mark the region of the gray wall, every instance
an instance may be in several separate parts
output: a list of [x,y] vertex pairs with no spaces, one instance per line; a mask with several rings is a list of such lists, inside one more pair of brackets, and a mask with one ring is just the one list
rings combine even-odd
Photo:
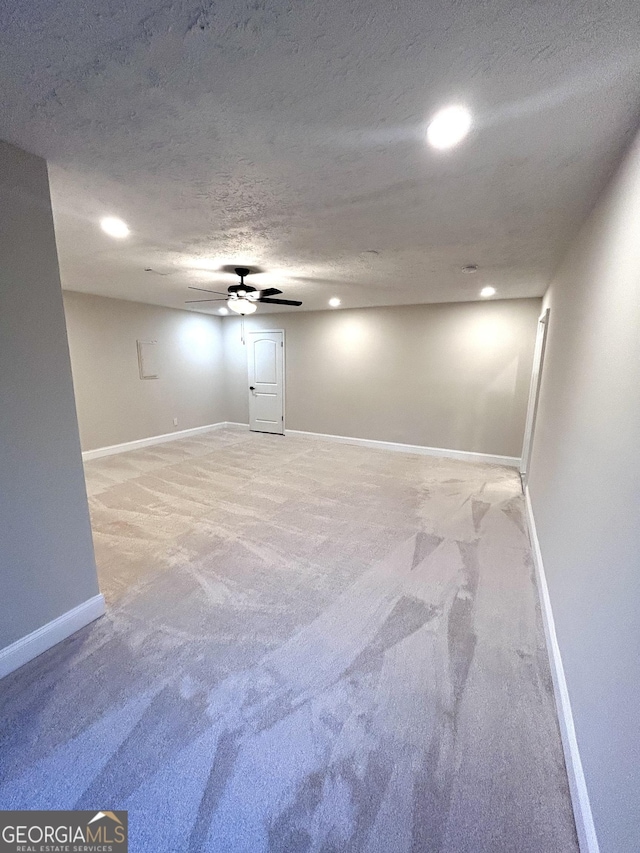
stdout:
[[44,161],[0,141],[0,649],[8,645],[97,594],[98,589],[79,442],[46,166]]
[[[284,328],[286,337],[286,426],[291,429],[511,456],[520,456],[537,318],[540,311],[540,299],[479,302],[261,315],[246,318],[246,329]],[[241,340],[239,319],[223,319],[229,421],[248,422],[248,404],[246,352]]]
[[530,472],[530,491],[587,784],[602,853],[636,853],[640,848],[640,295],[640,145],[636,142],[623,166],[566,257],[549,290],[550,323]]
[[[65,291],[64,300],[82,447],[87,450],[214,423],[225,420],[221,323],[219,318],[190,312]],[[137,339],[156,340],[159,379],[141,380],[139,374],[136,343]],[[178,426],[172,423],[177,416]]]

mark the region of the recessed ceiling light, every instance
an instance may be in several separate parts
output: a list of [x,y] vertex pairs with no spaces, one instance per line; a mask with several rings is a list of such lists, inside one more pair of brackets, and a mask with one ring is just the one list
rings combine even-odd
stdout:
[[472,121],[470,112],[463,106],[449,106],[439,111],[430,122],[427,129],[427,139],[430,145],[438,149],[445,149],[455,146],[467,135],[471,127]]
[[100,223],[102,230],[111,236],[117,238],[125,238],[129,233],[129,229],[125,222],[118,218],[109,216],[101,219]]
[[496,292],[495,288],[491,286],[485,286],[480,292],[480,297],[487,298],[493,296]]
[[341,300],[336,297],[334,297],[329,300],[329,305],[334,308],[339,306],[341,304]]
[[223,307],[222,307],[218,309],[218,312],[222,315],[227,315],[229,312],[227,308]]

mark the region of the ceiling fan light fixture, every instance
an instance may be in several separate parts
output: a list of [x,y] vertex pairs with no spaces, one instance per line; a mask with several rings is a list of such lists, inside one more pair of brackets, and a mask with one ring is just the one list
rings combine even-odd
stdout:
[[245,315],[254,313],[257,307],[255,303],[245,298],[230,298],[227,303],[230,310],[239,315]]

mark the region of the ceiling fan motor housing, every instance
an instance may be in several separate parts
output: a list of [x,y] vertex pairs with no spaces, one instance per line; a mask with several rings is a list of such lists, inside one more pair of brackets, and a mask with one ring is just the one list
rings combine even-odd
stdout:
[[245,294],[248,294],[256,292],[256,288],[252,287],[252,286],[241,283],[242,284],[229,285],[228,290],[229,294],[233,294],[237,295],[240,291],[244,291]]

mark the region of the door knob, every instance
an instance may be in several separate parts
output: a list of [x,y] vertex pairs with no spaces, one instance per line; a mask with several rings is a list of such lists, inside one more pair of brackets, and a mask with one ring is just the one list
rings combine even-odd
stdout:
[[249,389],[250,390],[254,391],[255,389],[255,387],[254,386],[250,386]]

